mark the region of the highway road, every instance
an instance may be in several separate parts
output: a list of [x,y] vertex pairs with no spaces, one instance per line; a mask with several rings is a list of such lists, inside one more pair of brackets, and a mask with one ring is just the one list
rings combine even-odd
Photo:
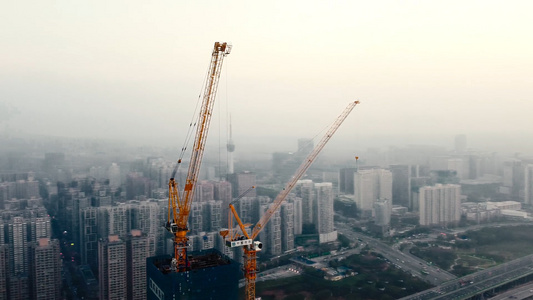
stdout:
[[433,265],[427,265],[427,262],[415,256],[407,255],[399,250],[398,248],[394,248],[378,240],[357,232],[354,232],[350,225],[343,223],[336,223],[337,231],[352,240],[360,240],[366,243],[375,251],[382,255],[399,268],[415,276],[419,277],[425,281],[434,285],[439,285],[456,278],[457,277]]
[[533,297],[533,283],[517,287],[504,293],[498,295],[494,297],[488,298],[488,300],[499,300],[516,299],[514,300],[532,299]]

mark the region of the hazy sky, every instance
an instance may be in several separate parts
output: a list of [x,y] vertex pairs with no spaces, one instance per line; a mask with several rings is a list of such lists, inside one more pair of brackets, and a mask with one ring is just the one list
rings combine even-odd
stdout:
[[148,138],[180,146],[198,98],[215,40],[233,43],[233,52],[225,59],[210,137],[226,136],[227,116],[231,112],[236,142],[245,143],[245,137],[312,137],[335,119],[351,100],[362,100],[338,132],[339,139],[355,140],[372,136],[426,136],[433,132],[449,136],[459,133],[493,135],[521,134],[533,138],[533,40],[532,1],[194,1],[60,1],[3,1],[0,8],[0,130],[75,137],[130,138]]

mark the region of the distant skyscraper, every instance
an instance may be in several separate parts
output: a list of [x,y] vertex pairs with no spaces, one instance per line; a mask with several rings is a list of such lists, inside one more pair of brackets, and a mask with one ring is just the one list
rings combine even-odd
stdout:
[[383,169],[369,169],[363,170],[359,169],[355,174],[354,180],[355,200],[357,207],[362,211],[368,215],[368,212],[372,211],[374,202],[378,199],[392,199],[392,175],[391,171]]
[[409,207],[409,205],[411,194],[411,166],[407,165],[391,165],[390,169],[392,176],[392,203],[395,205],[400,205],[405,207]]
[[207,181],[200,181],[196,186],[196,191],[194,195],[195,200],[193,201],[200,202],[205,202],[209,201],[214,200],[214,186],[213,182]]
[[333,191],[333,187],[332,183],[328,182],[322,183],[315,183],[316,197],[316,204],[317,202],[316,213],[318,218],[317,227],[318,230],[320,243],[335,241],[337,238],[337,234],[334,228],[334,211],[333,207],[334,203]]
[[434,186],[428,186],[420,188],[419,195],[420,225],[438,225],[445,226],[451,223],[457,223],[460,219],[460,207],[461,203],[460,198],[460,185],[449,184],[445,185],[438,184]]
[[119,167],[116,163],[112,163],[108,170],[109,185],[113,188],[117,188],[121,186],[121,174],[120,165]]
[[344,168],[340,170],[339,175],[339,187],[340,193],[353,195],[354,193],[354,176],[357,169],[355,168]]
[[[240,173],[228,174],[228,181],[232,184],[233,197],[237,197],[241,195],[251,187],[256,185],[256,174],[252,172],[245,171]],[[246,194],[247,197],[256,197],[256,191],[257,190],[253,189]]]
[[525,199],[524,203],[529,206],[533,205],[533,164],[528,164],[525,168],[525,192],[524,190]]

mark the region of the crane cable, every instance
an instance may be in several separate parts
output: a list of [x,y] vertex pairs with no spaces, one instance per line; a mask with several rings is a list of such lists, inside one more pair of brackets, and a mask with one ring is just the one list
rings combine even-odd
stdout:
[[[172,173],[171,178],[175,178],[177,172],[181,164],[184,155],[190,142],[193,135],[194,129],[200,116],[197,116],[198,108],[200,103],[202,99],[202,94],[205,87],[207,83],[209,70],[211,63],[209,63],[204,76],[204,80],[202,85],[200,94],[198,96],[196,104],[189,126],[184,142],[182,146],[181,151],[175,166]],[[197,119],[195,122],[195,115]]]

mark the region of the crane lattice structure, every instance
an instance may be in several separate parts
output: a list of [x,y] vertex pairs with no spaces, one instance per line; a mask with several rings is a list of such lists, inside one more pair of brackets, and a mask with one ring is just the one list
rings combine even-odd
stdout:
[[256,260],[257,256],[257,252],[261,251],[263,244],[259,241],[255,241],[255,239],[263,229],[276,211],[294,187],[299,179],[303,176],[308,169],[315,160],[321,151],[337,130],[359,101],[353,101],[347,107],[336,120],[298,169],[295,174],[285,187],[279,194],[259,221],[255,225],[252,229],[251,233],[247,233],[248,224],[243,224],[233,204],[235,201],[229,204],[229,208],[238,224],[240,230],[234,229],[230,218],[228,230],[223,230],[219,233],[226,239],[226,245],[230,247],[243,247],[244,253],[244,264],[243,268],[245,280],[245,300],[255,300],[255,286],[257,267]]
[[187,223],[191,205],[200,169],[215,99],[224,58],[231,52],[231,45],[224,42],[215,42],[208,71],[201,107],[201,110],[196,123],[197,128],[186,180],[184,188],[180,197],[177,184],[175,177],[181,161],[181,155],[172,173],[169,183],[168,218],[165,228],[174,235],[174,257],[172,261],[172,267],[174,271],[181,272],[188,271],[189,267],[187,255],[188,239],[187,234],[188,230]]

